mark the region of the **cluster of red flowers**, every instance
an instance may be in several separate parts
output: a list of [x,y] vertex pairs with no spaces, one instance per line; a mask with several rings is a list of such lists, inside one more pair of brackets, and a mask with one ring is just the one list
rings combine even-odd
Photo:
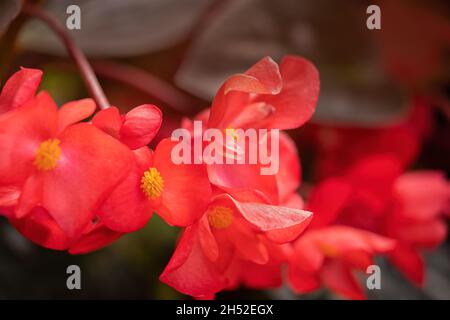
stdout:
[[314,211],[315,217],[306,233],[293,244],[295,252],[289,264],[289,278],[294,290],[298,292],[309,292],[319,287],[322,283],[337,293],[350,298],[357,299],[364,298],[364,293],[351,273],[352,269],[358,269],[365,272],[368,266],[373,264],[373,254],[385,254],[394,265],[414,284],[421,286],[424,280],[424,268],[420,250],[437,247],[446,237],[446,225],[441,214],[449,211],[450,186],[442,173],[434,171],[420,171],[403,173],[401,162],[394,156],[387,154],[381,154],[368,157],[359,161],[344,173],[323,180],[312,190],[306,209]]
[[[181,292],[197,298],[211,298],[219,291],[244,285],[253,288],[272,288],[282,285],[284,266],[288,266],[288,280],[295,292],[308,292],[324,285],[349,298],[363,298],[363,293],[350,271],[354,268],[365,270],[375,254],[385,254],[415,283],[423,282],[423,268],[419,250],[435,246],[445,238],[446,228],[439,215],[447,211],[450,188],[444,176],[437,172],[404,173],[405,164],[394,156],[382,154],[368,157],[334,176],[329,176],[316,186],[305,205],[297,190],[300,184],[301,166],[294,142],[284,133],[280,134],[279,171],[274,175],[261,175],[261,164],[174,164],[170,155],[176,143],[170,139],[161,139],[154,151],[146,147],[161,127],[162,115],[155,105],[140,105],[122,116],[115,106],[95,113],[95,103],[89,99],[71,102],[58,109],[47,92],[36,93],[42,74],[39,70],[23,69],[9,79],[0,94],[0,211],[21,234],[39,245],[76,254],[96,250],[145,225],[155,212],[168,224],[184,228],[174,253],[159,279]],[[287,55],[279,66],[269,58],[264,58],[246,72],[230,77],[219,90],[210,108],[197,116],[205,128],[229,129],[292,129],[302,126],[313,114],[319,93],[319,77],[314,65],[302,58]],[[193,127],[187,118],[182,124],[187,130]]]

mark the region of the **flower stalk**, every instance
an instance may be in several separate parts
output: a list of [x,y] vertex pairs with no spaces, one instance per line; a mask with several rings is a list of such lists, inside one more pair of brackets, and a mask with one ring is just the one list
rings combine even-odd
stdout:
[[34,18],[36,18],[47,24],[63,42],[69,55],[73,59],[90,94],[100,109],[104,109],[109,108],[110,104],[92,68],[85,55],[66,31],[64,27],[53,17],[38,7],[29,5],[25,5],[23,9],[24,14]]

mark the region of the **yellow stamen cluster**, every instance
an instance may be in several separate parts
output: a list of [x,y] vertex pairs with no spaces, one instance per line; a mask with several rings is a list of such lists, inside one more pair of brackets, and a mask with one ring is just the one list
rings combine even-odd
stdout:
[[228,227],[232,224],[233,220],[233,212],[231,208],[220,206],[213,206],[208,209],[207,213],[207,217],[209,224],[215,228],[219,229],[223,229]]
[[40,144],[39,148],[36,152],[35,158],[33,163],[37,168],[39,170],[43,171],[47,171],[51,170],[55,168],[59,159],[61,155],[60,140],[56,139],[48,139]]
[[143,192],[149,199],[154,200],[160,197],[162,192],[164,188],[164,181],[159,171],[156,168],[152,167],[145,172],[141,179],[141,188]]

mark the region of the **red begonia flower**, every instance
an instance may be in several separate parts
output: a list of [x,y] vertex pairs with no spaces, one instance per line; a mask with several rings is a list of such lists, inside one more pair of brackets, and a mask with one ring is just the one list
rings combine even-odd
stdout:
[[141,228],[150,218],[153,212],[158,213],[170,225],[187,226],[195,222],[199,217],[209,201],[211,193],[211,186],[207,176],[206,167],[202,165],[175,165],[171,158],[171,152],[175,143],[167,139],[160,141],[154,153],[145,146],[151,141],[158,131],[161,125],[161,111],[153,105],[143,105],[133,109],[123,116],[120,115],[118,109],[114,107],[101,111],[93,118],[93,124],[127,145],[134,150],[133,168],[128,176],[113,190],[100,209],[103,223],[112,229],[121,232],[130,232]]
[[[312,217],[311,213],[306,211],[252,202],[244,202],[238,201],[226,194],[219,194],[213,198],[202,218],[184,231],[176,250],[160,279],[181,292],[196,297],[210,297],[219,291],[236,283],[236,263],[241,263],[246,261],[266,266],[270,259],[269,251],[272,247],[266,243],[275,244],[288,242],[298,237],[308,225]],[[253,280],[248,279],[244,281],[258,283],[258,279],[254,278]],[[261,275],[255,274],[255,278]]]
[[[278,169],[278,173],[271,175],[261,175],[261,168],[263,167],[260,163],[254,164],[224,165],[217,164],[207,165],[208,173],[211,183],[221,188],[230,194],[237,197],[239,193],[245,190],[257,191],[264,195],[269,203],[276,204],[283,204],[292,193],[297,190],[300,184],[301,168],[300,161],[295,144],[287,134],[281,132],[279,136]],[[270,143],[268,148],[270,149]]]
[[367,267],[372,264],[372,259],[375,254],[389,252],[396,246],[394,241],[367,231],[345,226],[328,226],[326,227],[309,230],[298,239],[293,245],[294,251],[289,262],[289,282],[294,291],[298,293],[306,293],[317,289],[323,284],[335,293],[351,299],[362,299],[366,296],[351,272],[354,268],[365,272]]
[[319,92],[319,75],[315,67],[308,61],[302,58],[294,56],[285,56],[279,66],[269,57],[263,58],[245,73],[232,76],[223,84],[216,95],[212,104],[208,127],[221,129],[230,128],[246,128],[250,127],[259,128],[291,129],[296,128],[308,121],[314,112]]
[[393,189],[394,204],[395,206],[386,218],[384,231],[387,236],[397,239],[400,244],[389,255],[391,262],[411,281],[418,286],[422,286],[424,282],[424,267],[421,249],[433,249],[443,242],[447,235],[447,227],[441,216],[449,212],[450,206],[450,184],[443,173],[434,171],[418,171],[402,174],[395,182]]
[[134,150],[134,156],[133,167],[130,173],[110,194],[99,210],[103,221],[110,228],[119,232],[130,232],[142,228],[154,212],[158,213],[170,225],[187,226],[195,222],[209,201],[211,193],[211,186],[207,176],[206,167],[202,165],[175,165],[171,158],[171,152],[175,143],[167,139],[160,141],[154,153],[145,146],[151,141],[158,131],[161,125],[161,111],[153,105],[142,105],[131,110],[125,115],[121,116],[117,108],[113,107],[99,112],[93,119],[93,124],[127,145]]
[[34,97],[41,76],[40,72],[27,69],[22,69],[9,80],[3,89],[0,99],[4,113],[0,115],[0,144],[2,148],[0,159],[0,207],[17,229],[29,239],[39,244],[50,248],[62,250],[68,249],[73,252],[80,253],[92,250],[111,242],[122,234],[106,227],[97,211],[101,203],[130,170],[133,162],[133,154],[127,147],[91,124],[78,122],[90,116],[95,111],[95,103],[89,99],[71,102],[64,105],[59,109],[45,91]]
[[[253,128],[276,129],[290,129],[299,127],[309,120],[314,112],[319,92],[319,77],[316,68],[308,61],[302,58],[294,56],[286,56],[281,62],[280,67],[271,59],[267,57],[262,59],[246,72],[232,76],[223,84],[216,95],[212,104],[207,127],[223,130],[225,135],[229,134],[229,130]],[[278,194],[278,186],[283,187],[282,183],[273,182],[278,179],[273,175],[261,175],[261,164],[258,160],[257,164],[234,165],[220,164],[214,164],[208,165],[208,172],[211,183],[231,193],[235,190],[241,190],[246,188],[263,192],[273,203],[282,201],[283,194]],[[295,149],[285,143],[279,148],[290,149]],[[249,153],[249,148],[247,144],[245,154]],[[257,144],[261,143],[259,137]],[[297,172],[293,172],[294,177]]]
[[[228,274],[228,279],[229,283],[227,289],[237,288],[241,284],[249,288],[258,289],[267,289],[281,287],[283,280],[283,276],[284,266],[288,264],[289,258],[292,254],[292,247],[290,243],[280,244],[265,239],[264,243],[267,249],[268,255],[268,261],[264,265],[236,257],[233,261],[233,265],[230,266]],[[282,204],[283,206],[296,209],[303,209],[304,204],[302,198],[296,193],[292,191],[291,195],[285,197],[286,199]]]
[[205,166],[201,165],[174,164],[171,158],[171,151],[175,143],[167,139],[163,139],[158,145],[153,154],[146,146],[134,151],[135,157],[133,168],[130,173],[110,194],[100,209],[105,225],[117,231],[130,232],[141,228],[148,220],[154,211],[171,225],[184,226],[190,225],[200,218],[208,203],[212,193]]
[[418,285],[422,285],[424,280],[424,267],[420,253],[421,249],[433,248],[443,242],[448,231],[445,224],[440,217],[449,210],[450,193],[449,184],[442,173],[431,171],[420,171],[403,174],[401,161],[389,155],[379,155],[366,158],[357,163],[342,175],[326,179],[317,185],[310,196],[306,208],[314,212],[315,216],[310,228],[314,229],[337,224],[342,224],[370,231],[396,240],[397,244],[393,250],[388,253],[388,257],[412,282]]
[[450,210],[450,184],[446,179],[444,172],[420,170],[422,171],[408,172],[400,176],[395,182],[393,191],[395,196],[401,204],[403,213],[405,217],[409,217],[419,221],[424,221],[438,217],[439,214],[446,213]]

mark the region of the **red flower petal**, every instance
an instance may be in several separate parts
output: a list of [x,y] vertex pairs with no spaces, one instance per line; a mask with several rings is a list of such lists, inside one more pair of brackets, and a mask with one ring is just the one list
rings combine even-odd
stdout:
[[302,58],[294,56],[285,56],[281,62],[280,69],[283,85],[281,92],[278,94],[270,96],[259,96],[255,101],[263,101],[268,104],[273,106],[275,110],[264,122],[260,127],[283,129],[292,129],[300,126],[310,119],[315,110],[316,104],[318,99],[320,82],[318,72],[312,63]]
[[242,262],[241,269],[242,267],[242,281],[246,287],[254,289],[263,289],[276,288],[282,286],[281,263],[273,263],[272,264],[270,260],[268,263],[263,265],[247,262]]
[[365,272],[369,266],[373,264],[373,259],[372,254],[364,250],[351,250],[344,252],[341,257],[343,261],[351,267],[356,268]]
[[0,185],[0,208],[3,207],[11,207],[16,205],[20,196],[20,188],[19,188],[15,186],[9,186],[1,187]]
[[316,240],[316,244],[334,248],[337,255],[341,254],[347,251],[361,250],[370,253],[388,252],[394,248],[396,242],[391,239],[373,233],[355,228],[343,226],[333,226],[323,229],[318,229],[315,231]]
[[395,181],[394,191],[403,207],[402,212],[402,216],[421,221],[434,218],[443,213],[449,211],[450,207],[450,183],[447,181],[443,172],[433,171],[419,171],[404,174]]
[[170,141],[170,139],[164,139],[158,145],[154,154],[154,161],[153,166],[156,167],[164,181],[164,188],[161,194],[160,208],[156,211],[166,222],[172,225],[183,226],[191,225],[203,215],[210,200],[212,192],[211,186],[208,178],[205,165],[187,164],[174,164],[171,158],[171,154],[172,148],[178,143]]
[[269,259],[269,253],[265,245],[262,240],[261,236],[259,235],[249,228],[238,219],[233,220],[233,226],[226,230],[229,236],[230,241],[233,243],[238,253],[240,258],[244,260],[250,261],[257,264],[266,264]]
[[279,203],[279,199],[276,175],[261,175],[261,168],[264,167],[260,164],[212,164],[207,166],[207,170],[210,182],[215,185],[225,190],[232,195],[237,197],[237,195],[245,191],[260,192],[273,203]]
[[282,83],[281,77],[279,71],[278,66],[271,58],[267,57],[261,60],[257,63],[244,74],[239,74],[232,76],[225,82],[216,95],[212,104],[208,126],[211,128],[218,128],[220,129],[228,127],[231,123],[242,111],[248,102],[249,93],[266,94],[276,94],[280,91]]
[[95,112],[96,106],[95,102],[91,99],[82,99],[84,100],[72,101],[67,103],[62,106],[59,110],[59,130],[60,132],[70,125],[81,121],[91,116]]
[[[80,233],[93,217],[98,205],[112,189],[128,172],[133,161],[131,152],[116,140],[89,124],[81,123],[68,128],[60,135],[61,145],[61,157],[54,169],[42,174],[43,194],[40,203],[55,220],[68,237],[73,237]],[[24,193],[23,197],[32,196]]]
[[171,259],[160,277],[161,281],[173,287],[180,292],[196,297],[210,296],[224,288],[225,284],[222,275],[216,269],[212,263],[204,254],[198,238],[198,225],[194,225],[185,229],[174,253]]
[[310,230],[296,241],[294,245],[295,253],[291,261],[298,267],[307,272],[315,272],[321,267],[325,256],[331,257],[335,259],[342,258],[348,258],[349,253],[364,252],[373,255],[373,254],[390,252],[394,247],[396,243],[394,240],[366,231],[355,228],[344,226],[330,226],[325,228]]
[[0,158],[0,182],[5,185],[17,183],[23,183],[25,178],[29,175],[32,169],[32,163],[40,143],[56,135],[58,120],[57,107],[49,95],[42,91],[36,98],[30,101],[24,106],[6,114],[6,121],[0,123],[0,144],[2,147],[2,154]]
[[139,106],[126,113],[122,128],[120,130],[120,140],[132,149],[136,149],[146,145],[157,135],[162,123],[162,114],[159,108],[153,105],[147,105],[149,104]]
[[219,256],[219,248],[216,240],[210,228],[208,221],[205,216],[198,222],[199,224],[198,230],[199,236],[199,240],[203,251],[206,256],[213,262],[217,260]]
[[390,253],[389,258],[392,263],[402,272],[404,276],[416,285],[422,287],[424,283],[424,264],[423,259],[417,251],[411,247],[404,245],[397,245],[395,249]]
[[432,249],[439,245],[446,239],[447,233],[447,226],[445,222],[438,219],[434,219],[427,221],[413,221],[406,219],[400,219],[398,220],[392,219],[387,222],[387,226],[386,231],[389,236],[412,245]]
[[307,231],[304,235],[294,242],[294,252],[291,257],[289,265],[301,270],[302,272],[309,273],[314,273],[318,271],[321,267],[325,258],[323,253],[320,250],[315,241],[316,237],[314,231]]
[[152,162],[152,156],[150,151],[146,146],[134,151],[136,159],[133,163],[133,167],[125,178],[109,195],[99,210],[99,215],[103,223],[108,227],[119,232],[133,232],[143,227],[149,220],[154,210],[148,198],[145,196],[140,187],[141,181],[144,171],[150,167]]
[[368,197],[373,196],[381,202],[380,206],[382,206],[384,201],[388,200],[392,193],[392,187],[395,180],[399,177],[403,170],[403,166],[397,158],[386,154],[382,154],[365,158],[352,167],[347,176],[349,182],[353,187],[361,192],[372,193]]
[[282,202],[294,192],[297,190],[300,185],[301,169],[300,160],[295,143],[287,134],[280,133],[279,158],[280,163],[279,166],[279,170],[277,176],[277,182],[280,201]]
[[85,235],[81,237],[79,241],[75,245],[70,246],[69,251],[70,254],[83,254],[91,252],[99,249],[111,243],[124,234],[111,230],[104,226],[99,226]]
[[326,226],[336,220],[341,211],[347,203],[351,195],[352,189],[343,179],[335,178],[330,178],[317,185],[313,190],[307,203],[306,208],[314,213],[314,218],[311,224],[311,228]]
[[321,273],[321,278],[324,283],[330,290],[334,292],[350,299],[361,300],[366,298],[364,293],[358,282],[357,282],[350,269],[343,263],[337,260],[331,260],[326,263]]
[[300,209],[304,209],[305,207],[303,198],[298,194],[297,193],[293,193],[289,196],[288,196],[282,204],[283,206],[291,208]]
[[288,276],[289,284],[295,293],[301,294],[310,292],[319,289],[321,285],[320,280],[315,273],[309,273],[297,268],[293,265],[289,265],[288,272]]
[[119,134],[122,124],[122,118],[119,111],[116,107],[110,107],[100,111],[96,113],[96,114],[92,120],[92,124],[103,131],[112,136],[118,139],[121,138]]
[[26,238],[37,244],[50,249],[59,250],[66,250],[69,245],[69,240],[67,236],[45,209],[41,207],[35,207],[25,218],[21,219],[10,218],[9,220],[14,227]]
[[265,232],[268,238],[278,243],[285,243],[293,240],[299,236],[309,224],[312,218],[312,213],[307,211],[285,207],[262,204],[258,203],[251,203],[239,202],[228,195],[223,195],[216,198],[225,201],[231,202],[246,221],[261,231]]
[[0,97],[0,114],[16,108],[21,106],[30,100],[33,99],[39,86],[41,79],[43,74],[41,70],[33,69],[21,68],[21,70],[12,75],[5,84],[1,92]]
[[23,218],[32,211],[35,206],[40,205],[43,195],[43,182],[44,180],[43,173],[38,172],[30,176],[23,185],[22,188],[18,203],[15,209],[13,216],[16,218]]

